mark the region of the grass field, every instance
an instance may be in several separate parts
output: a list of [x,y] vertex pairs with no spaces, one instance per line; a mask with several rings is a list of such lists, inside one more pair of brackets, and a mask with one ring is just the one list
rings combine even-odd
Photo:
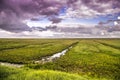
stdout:
[[[64,72],[59,71],[47,70],[40,70],[26,69],[22,69],[24,68],[20,69],[13,68],[2,66],[0,66],[0,80],[98,80],[101,78],[97,79],[99,78],[93,78],[86,76],[88,75],[84,76],[81,76],[77,74],[72,74]],[[102,80],[106,80],[108,79],[102,78],[100,79]]]
[[30,63],[34,60],[37,60],[42,58],[43,57],[51,55],[61,51],[66,48],[75,43],[77,41],[75,40],[66,40],[60,39],[62,40],[54,39],[55,40],[51,39],[52,40],[46,39],[23,39],[25,40],[21,39],[1,39],[0,42],[0,61],[8,62],[17,63]]
[[[0,40],[0,50],[0,61],[4,61],[16,63],[28,63],[26,66],[20,69],[15,69],[2,66],[0,68],[0,77],[1,79],[0,80],[30,80],[32,77],[32,80],[119,80],[120,78],[120,39],[70,39],[72,40],[67,39],[63,39],[57,40],[58,39],[45,40],[37,39],[39,40],[33,39],[35,40],[31,39],[24,40],[26,39],[21,40],[17,39],[18,40],[7,39],[4,39]],[[45,56],[51,55],[62,50],[75,43],[78,42],[78,43],[71,48],[64,56],[62,56],[54,61],[43,64],[35,64],[31,62],[34,60],[36,60]]]

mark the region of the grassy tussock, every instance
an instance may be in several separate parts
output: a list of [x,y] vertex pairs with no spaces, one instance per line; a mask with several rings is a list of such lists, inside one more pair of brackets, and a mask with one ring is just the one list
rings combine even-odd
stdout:
[[[91,78],[87,76],[82,76],[75,74],[71,74],[64,72],[57,71],[47,70],[38,70],[24,69],[20,69],[10,68],[2,66],[0,66],[0,80],[100,80],[96,78]],[[103,80],[107,80],[105,79],[100,79]]]

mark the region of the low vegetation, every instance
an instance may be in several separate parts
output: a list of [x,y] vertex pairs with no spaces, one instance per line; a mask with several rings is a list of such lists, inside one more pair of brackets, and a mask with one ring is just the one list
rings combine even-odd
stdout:
[[115,48],[120,50],[120,40],[119,39],[117,40],[118,39],[112,40],[113,39],[109,40],[98,40],[96,41],[104,45]]
[[[68,40],[70,39],[59,39],[61,40],[53,39],[12,39],[1,39],[0,42],[0,61],[4,61],[16,63],[27,63],[25,67],[19,69],[14,68],[10,68],[2,66],[0,66],[0,80],[31,80],[29,79],[36,80],[119,80],[120,78],[120,39],[74,39]],[[60,58],[55,59],[53,62],[50,62],[42,64],[39,63],[39,64],[32,63],[32,61],[40,59],[43,57],[51,55],[57,52],[61,51],[66,48],[74,44],[75,44],[65,55],[60,57]],[[76,44],[74,43],[79,42]]]
[[[87,76],[82,76],[75,74],[71,74],[64,72],[57,71],[47,70],[38,70],[24,69],[19,69],[13,68],[2,66],[0,66],[0,80],[89,80],[87,79],[91,80],[95,79],[93,80],[100,80],[96,78],[91,78]],[[107,80],[105,79],[100,79],[103,80]]]
[[40,60],[42,57],[49,56],[58,52],[59,52],[68,47],[76,42],[76,40],[67,40],[63,39],[65,40],[61,39],[61,40],[54,39],[48,40],[50,39],[46,40],[48,39],[1,39],[0,42],[0,61],[6,62],[17,63],[30,63],[34,60]]
[[[92,77],[107,78],[108,80],[110,79],[115,80],[119,80],[120,78],[120,49],[117,48],[117,49],[113,47],[104,45],[103,44],[98,42],[98,40],[80,40],[78,44],[69,51],[68,50],[68,54],[67,52],[66,55],[61,57],[55,61],[50,63],[42,64],[35,64],[27,65],[31,68],[38,69],[48,69],[57,70],[73,73],[77,73],[81,75],[87,75]],[[112,43],[111,45],[115,43],[116,41],[117,40],[112,40],[111,43]],[[120,44],[120,39],[118,44],[115,45],[119,46]],[[109,46],[111,44],[109,43],[108,43]],[[107,42],[105,43],[107,44]]]

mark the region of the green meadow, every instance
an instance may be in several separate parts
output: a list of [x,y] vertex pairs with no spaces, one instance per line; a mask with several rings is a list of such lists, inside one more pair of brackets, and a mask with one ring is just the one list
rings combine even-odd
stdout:
[[66,48],[75,43],[77,41],[75,40],[65,40],[61,39],[63,40],[54,39],[48,40],[50,39],[1,39],[0,42],[0,61],[6,62],[17,63],[30,63],[34,61],[34,60],[38,60],[42,58],[43,57],[49,56],[61,51]]
[[[120,80],[120,39],[0,39],[0,62],[7,62],[12,63],[23,64],[26,66],[19,68],[18,68],[7,66],[0,66],[0,80]],[[50,56],[63,50],[71,46],[73,47],[67,51],[64,55],[60,57],[55,59],[54,61],[45,63],[35,63],[32,61],[40,60],[44,57]]]

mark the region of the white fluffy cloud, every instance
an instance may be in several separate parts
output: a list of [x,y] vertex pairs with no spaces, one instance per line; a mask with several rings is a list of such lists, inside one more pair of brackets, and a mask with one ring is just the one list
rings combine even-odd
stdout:
[[[95,32],[96,28],[91,27],[91,26],[88,22],[87,26],[86,24],[78,23],[72,23],[72,21],[66,22],[65,24],[61,23],[60,24],[58,23],[67,18],[71,19],[72,18],[91,18],[99,16],[105,16],[109,14],[113,15],[120,12],[120,0],[23,0],[25,1],[19,0],[0,0],[0,29],[4,29],[0,31],[2,38],[3,36],[8,37],[6,36],[13,37],[52,37],[57,35],[57,37],[60,36],[65,36],[63,37],[70,36],[87,36],[100,35],[105,35],[105,33],[113,35],[115,34],[111,31],[120,31],[120,27],[118,26],[113,27],[109,29],[109,27],[107,27],[107,29],[103,26],[96,31]],[[24,20],[28,20],[33,18],[36,17],[40,17],[38,16],[42,16],[52,22],[48,23],[49,22],[29,22],[25,23]],[[56,30],[51,31],[52,30],[47,30],[46,26],[48,26],[52,24],[56,24],[59,28],[60,30],[64,30],[59,32],[60,31],[55,28],[54,29]],[[45,28],[45,30],[44,31],[39,29],[35,31],[35,30],[30,27],[37,27]],[[60,12],[62,8],[65,8],[65,10],[66,11]],[[119,25],[117,24],[120,22],[116,21],[114,23],[115,25]],[[94,32],[90,32],[90,28],[93,28],[93,31]],[[115,33],[116,35],[120,33]],[[120,16],[117,18],[120,19]],[[61,27],[62,27],[64,28],[60,29]],[[79,29],[79,30],[76,29],[80,28]],[[90,26],[89,28],[87,27]],[[7,31],[2,31],[5,30]],[[112,33],[107,33],[110,32]],[[33,20],[35,20],[34,18]],[[70,28],[67,28],[68,27]],[[82,33],[79,33],[80,32]]]
[[[114,0],[116,1],[111,0],[106,2],[106,0],[105,1],[97,0],[79,0],[77,1],[69,6],[72,6],[68,8],[67,11],[66,16],[69,17],[84,18],[91,18],[96,17],[100,15],[104,15],[103,16],[105,15],[119,13],[120,12],[120,8],[117,6],[119,2],[120,1]],[[116,3],[116,8],[115,6]]]
[[0,28],[0,34],[3,34],[1,35],[0,36],[0,38],[9,38],[16,37],[13,35],[15,34],[4,30],[2,30]]
[[118,16],[118,20],[120,20],[120,16]]

